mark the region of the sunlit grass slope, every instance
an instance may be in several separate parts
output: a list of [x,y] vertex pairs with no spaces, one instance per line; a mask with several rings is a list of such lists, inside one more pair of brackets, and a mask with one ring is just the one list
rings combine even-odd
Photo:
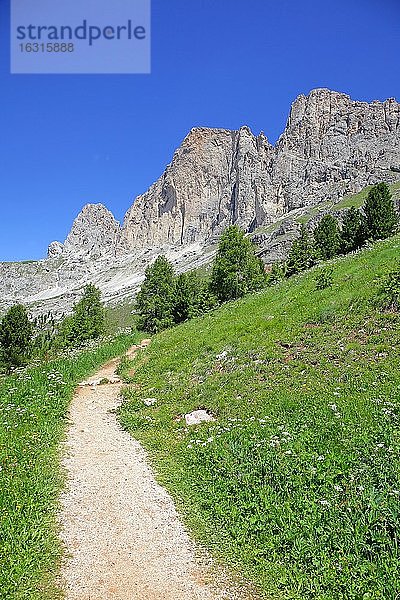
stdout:
[[[399,314],[386,312],[376,306],[375,297],[385,273],[399,265],[400,237],[395,237],[357,254],[333,261],[333,287],[316,290],[316,269],[237,302],[227,304],[211,314],[155,336],[149,349],[136,358],[121,415],[122,424],[147,447],[160,481],[171,491],[195,536],[259,586],[261,596],[272,599],[365,600],[396,600],[400,589],[399,549],[400,449],[399,445],[400,347]],[[187,428],[182,415],[200,407],[212,412],[216,421]],[[147,398],[156,398],[156,404],[148,407],[142,402]]]

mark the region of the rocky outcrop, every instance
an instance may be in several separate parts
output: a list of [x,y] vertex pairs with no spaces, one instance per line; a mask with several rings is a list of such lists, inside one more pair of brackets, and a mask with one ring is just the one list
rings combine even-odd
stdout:
[[47,256],[47,258],[55,258],[59,256],[63,253],[64,245],[57,241],[52,241],[48,247]]
[[82,210],[75,220],[71,230],[63,246],[62,251],[63,255],[72,255],[75,257],[86,257],[92,260],[99,259],[106,256],[111,257],[116,255],[116,251],[120,238],[120,225],[109,210],[101,204],[87,204]]
[[263,223],[275,220],[283,211],[283,203],[275,199],[270,177],[270,165],[273,154],[273,148],[262,133],[256,138],[246,126],[237,131],[218,129],[196,128],[191,131],[175,154],[173,160],[161,178],[143,195],[137,198],[125,217],[122,229],[123,247],[132,249],[143,245],[178,244],[182,245],[213,239],[230,223],[237,223],[247,230],[252,230]]
[[229,223],[237,223],[248,231],[274,221],[281,215],[294,209],[327,200],[336,200],[346,194],[358,191],[367,185],[383,180],[392,182],[400,179],[400,105],[393,99],[370,103],[353,101],[346,95],[324,89],[316,89],[307,96],[300,95],[292,105],[286,128],[275,147],[271,147],[263,133],[256,138],[247,127],[234,131],[200,128],[193,129],[177,151],[162,177],[143,195],[138,197],[126,215],[122,230],[123,250],[128,251],[137,247],[164,244],[185,244],[197,241],[212,241]]
[[367,185],[382,181],[392,182],[399,180],[400,152],[400,106],[393,98],[382,102],[375,101],[371,103],[352,101],[349,96],[325,89],[312,90],[308,96],[300,95],[293,104],[285,130],[276,146],[272,172],[272,180],[275,188],[280,187],[283,200],[286,211],[311,204],[315,204],[324,199],[335,200],[346,194],[358,191]]
[[[62,250],[62,254],[75,254],[92,258],[130,254],[138,249],[160,247],[166,244],[175,247],[196,243],[213,243],[228,224],[236,223],[249,232],[273,222],[292,210],[328,200],[335,200],[377,181],[393,182],[400,179],[400,105],[393,99],[370,103],[353,101],[347,95],[325,89],[315,89],[307,96],[301,95],[293,103],[286,127],[274,148],[262,133],[256,137],[246,126],[235,132],[223,129],[195,128],[188,134],[163,174],[146,193],[138,197],[127,213],[122,228],[103,205],[87,205],[77,218]],[[61,248],[52,248],[52,255]]]

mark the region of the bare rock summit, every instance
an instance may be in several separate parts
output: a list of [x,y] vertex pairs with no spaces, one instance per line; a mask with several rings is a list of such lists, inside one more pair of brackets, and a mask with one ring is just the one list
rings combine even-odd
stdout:
[[162,176],[142,195],[138,196],[125,215],[122,227],[103,205],[86,205],[76,220],[62,250],[64,254],[75,254],[93,259],[104,256],[127,255],[139,249],[184,246],[195,243],[206,244],[213,243],[227,225],[235,223],[248,232],[272,223],[292,210],[330,200],[339,199],[347,194],[356,192],[366,186],[383,180],[389,183],[400,180],[400,105],[393,99],[369,103],[354,101],[347,95],[326,89],[314,89],[308,96],[301,95],[293,102],[285,129],[275,146],[271,145],[263,133],[255,136],[246,125],[236,131],[198,127],[192,129],[174,155]]
[[105,256],[115,256],[120,236],[120,225],[109,210],[103,204],[87,204],[76,218],[69,234],[63,245],[63,253],[80,257],[84,256],[93,260],[101,258]]

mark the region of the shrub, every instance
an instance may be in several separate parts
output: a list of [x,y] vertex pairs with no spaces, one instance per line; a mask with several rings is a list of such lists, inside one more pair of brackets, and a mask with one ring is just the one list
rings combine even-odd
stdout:
[[400,308],[400,265],[398,268],[389,272],[384,279],[382,284],[378,295],[380,303],[383,307],[390,310],[394,310],[398,311]]
[[315,279],[316,283],[316,290],[322,290],[332,286],[333,282],[333,269],[328,267],[319,270],[316,275]]
[[43,356],[50,350],[53,344],[55,335],[56,335],[57,331],[55,319],[51,313],[50,313],[40,315],[33,320],[33,341],[32,346],[34,355]]

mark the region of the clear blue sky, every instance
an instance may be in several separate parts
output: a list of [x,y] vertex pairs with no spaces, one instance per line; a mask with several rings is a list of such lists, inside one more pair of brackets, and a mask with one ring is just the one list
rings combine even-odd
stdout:
[[193,125],[237,128],[247,123],[256,134],[263,129],[273,143],[283,130],[291,102],[299,93],[308,93],[313,87],[327,87],[350,94],[355,99],[368,100],[400,97],[400,0],[246,0],[153,0],[152,39],[153,54],[151,75],[9,75],[9,0],[0,0],[0,200],[1,204],[0,260],[23,260],[43,257],[49,242],[55,239],[63,241],[75,216],[86,202],[102,202],[121,220],[134,198],[160,176],[176,148]]

